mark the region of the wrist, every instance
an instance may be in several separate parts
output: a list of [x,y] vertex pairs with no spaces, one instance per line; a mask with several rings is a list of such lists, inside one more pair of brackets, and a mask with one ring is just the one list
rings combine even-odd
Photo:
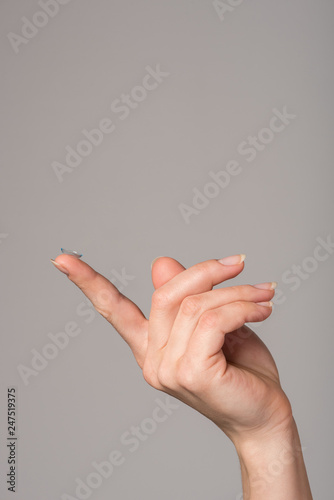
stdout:
[[270,422],[264,427],[243,432],[234,433],[231,438],[239,457],[246,461],[254,461],[261,460],[264,452],[268,453],[273,453],[279,446],[282,441],[292,443],[297,443],[297,447],[298,449],[299,437],[297,427],[292,412],[291,415],[287,416],[280,424],[270,425]]
[[240,462],[245,500],[270,500],[279,500],[283,498],[287,500],[312,500],[312,497],[303,457],[302,448],[296,424],[292,416],[278,428],[263,431],[255,435],[233,440]]

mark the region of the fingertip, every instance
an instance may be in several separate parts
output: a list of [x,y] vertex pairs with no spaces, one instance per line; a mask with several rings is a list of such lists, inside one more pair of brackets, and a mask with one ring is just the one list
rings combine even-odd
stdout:
[[66,267],[60,263],[55,261],[56,260],[51,259],[50,260],[52,263],[56,268],[57,269],[63,273],[68,276],[69,273]]
[[174,277],[186,269],[184,267],[180,262],[170,257],[162,256],[153,260],[151,265],[152,279],[153,284],[155,289],[159,288]]
[[243,264],[244,266],[244,262],[246,258],[246,255],[244,254],[236,254],[238,255],[229,256],[218,260],[219,263],[225,266],[231,266]]
[[78,279],[82,280],[91,279],[97,274],[95,270],[88,265],[88,264],[77,257],[72,255],[66,254],[59,254],[52,262],[55,266],[57,268],[65,273],[70,280],[75,281]]
[[271,309],[272,309],[274,304],[273,303],[272,301],[269,301],[265,302],[258,302],[257,305],[258,305],[270,308]]
[[159,256],[154,259],[153,260],[151,263],[151,271],[153,268],[153,266],[155,262],[159,259],[165,257],[163,256]]

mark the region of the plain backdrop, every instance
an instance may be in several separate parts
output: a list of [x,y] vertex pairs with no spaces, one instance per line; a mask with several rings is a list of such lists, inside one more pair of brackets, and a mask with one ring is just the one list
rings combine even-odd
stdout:
[[[204,260],[246,252],[246,269],[233,283],[258,283],[275,279],[279,284],[274,314],[264,323],[253,327],[269,347],[279,367],[282,385],[291,401],[301,438],[314,498],[331,499],[333,494],[333,277],[333,116],[333,2],[329,0],[234,1],[164,0],[74,0],[68,1],[3,0],[0,5],[1,53],[1,181],[0,185],[1,359],[0,423],[1,499],[32,500],[74,498],[77,478],[83,481],[116,449],[125,459],[86,498],[132,500],[241,499],[239,464],[232,443],[208,420],[181,402],[162,423],[152,424],[152,414],[165,395],[146,384],[130,350],[112,327],[90,307],[81,292],[49,263],[64,248],[81,252],[85,261],[109,278],[148,315],[153,288],[149,263],[161,254],[174,257],[187,267]],[[17,493],[7,492],[7,387],[17,387]],[[148,430],[133,452],[120,438],[138,425]],[[74,322],[77,330],[63,349],[45,346]],[[33,356],[44,351],[51,357],[35,371]],[[84,137],[102,124],[110,132]],[[212,172],[226,180],[219,185],[213,181]],[[280,121],[272,119],[276,112],[290,116]],[[235,175],[225,176],[233,160]]]

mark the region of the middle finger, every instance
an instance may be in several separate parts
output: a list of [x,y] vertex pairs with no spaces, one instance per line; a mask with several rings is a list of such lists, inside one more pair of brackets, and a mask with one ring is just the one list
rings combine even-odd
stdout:
[[213,290],[204,293],[186,297],[181,304],[164,351],[164,356],[171,360],[178,360],[185,352],[190,338],[197,325],[199,319],[205,311],[226,305],[232,302],[241,301],[256,302],[254,303],[270,301],[274,297],[275,282],[260,285],[268,288],[259,288],[249,285],[236,286]]

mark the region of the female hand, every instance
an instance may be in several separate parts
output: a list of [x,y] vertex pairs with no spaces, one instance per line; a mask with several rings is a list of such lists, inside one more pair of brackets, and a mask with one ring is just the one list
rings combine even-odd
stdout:
[[85,263],[72,255],[60,255],[53,263],[73,281],[91,301],[98,312],[110,322],[129,345],[148,383],[157,389],[172,395],[205,415],[227,434],[234,444],[240,461],[244,500],[312,500],[312,495],[303,458],[298,431],[293,417],[290,403],[280,385],[278,373],[274,360],[262,341],[244,323],[264,321],[272,313],[273,284],[269,283],[253,286],[248,285],[213,289],[214,286],[238,275],[243,269],[243,255],[229,257],[221,261],[209,260],[186,269],[176,260],[166,257],[157,258],[152,267],[152,279],[155,290],[153,294],[149,320],[134,303],[118,291],[115,286]]
[[152,268],[152,278],[155,289],[153,294],[150,314],[148,320],[136,305],[117,290],[115,286],[85,263],[70,255],[60,255],[54,262],[83,292],[91,301],[98,312],[110,322],[129,345],[143,373],[145,380],[153,387],[172,395],[208,417],[227,434],[236,446],[260,436],[269,435],[291,424],[292,418],[291,406],[281,387],[275,362],[264,344],[255,333],[245,326],[245,322],[260,322],[269,317],[272,311],[270,302],[274,295],[273,283],[266,283],[256,287],[249,285],[212,289],[217,285],[238,275],[244,268],[242,256],[228,257],[221,262],[216,260],[205,261],[186,269],[176,260],[166,257],[157,258]]

